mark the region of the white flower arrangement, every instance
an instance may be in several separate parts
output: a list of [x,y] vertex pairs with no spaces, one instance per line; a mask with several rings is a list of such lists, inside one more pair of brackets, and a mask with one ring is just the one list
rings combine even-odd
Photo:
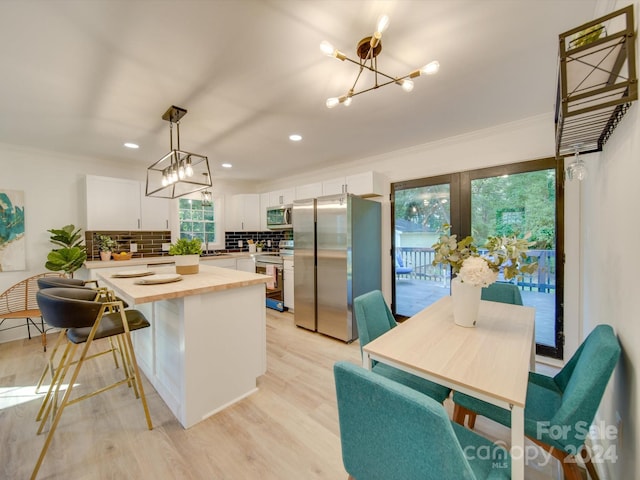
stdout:
[[[538,267],[537,262],[528,263],[527,254],[529,247],[533,246],[534,242],[529,242],[530,233],[519,239],[515,236],[489,237],[485,246],[487,252],[484,256],[479,253],[472,236],[468,236],[457,242],[457,235],[443,234],[433,246],[435,255],[432,265],[449,264],[453,273],[464,283],[485,287],[497,281],[499,271],[502,270],[504,278],[508,280],[520,274],[527,273],[534,273]],[[444,225],[443,230],[450,231],[450,225]]]
[[484,258],[472,256],[464,260],[458,276],[463,283],[467,283],[476,286],[486,287],[493,283],[497,280],[498,273],[490,268]]

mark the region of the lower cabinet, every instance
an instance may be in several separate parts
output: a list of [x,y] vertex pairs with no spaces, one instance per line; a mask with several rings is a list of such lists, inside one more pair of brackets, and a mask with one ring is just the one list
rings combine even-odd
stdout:
[[283,267],[284,283],[284,304],[290,311],[294,311],[294,264],[293,260],[289,260],[285,259]]
[[243,271],[252,273],[256,273],[255,262],[253,258],[236,258],[236,270]]

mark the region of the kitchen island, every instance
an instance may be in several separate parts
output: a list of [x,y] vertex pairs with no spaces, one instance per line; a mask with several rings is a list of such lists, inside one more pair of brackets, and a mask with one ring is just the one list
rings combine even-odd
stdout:
[[[154,277],[113,278],[113,272],[98,274],[102,286],[112,289],[132,307],[142,311],[152,326],[132,333],[136,355],[140,368],[185,429],[256,391],[256,378],[266,373],[266,336],[265,285],[270,277],[262,275],[216,267],[201,265],[199,274],[183,275],[180,281],[161,284],[141,285],[136,282]],[[157,274],[174,274],[174,267],[150,268]]]

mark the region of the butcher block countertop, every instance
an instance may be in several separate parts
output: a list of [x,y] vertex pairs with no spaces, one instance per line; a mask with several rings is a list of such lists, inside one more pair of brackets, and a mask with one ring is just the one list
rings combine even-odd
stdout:
[[[133,258],[129,260],[111,260],[109,261],[93,260],[86,261],[83,266],[87,269],[98,269],[105,268],[139,266],[162,264],[174,264],[174,256],[158,256],[154,257]],[[200,258],[203,260],[213,260],[229,258],[249,258],[256,255],[248,252],[234,252],[215,255],[205,255]]]
[[[262,283],[267,283],[271,278],[270,276],[200,264],[198,274],[183,275],[180,281],[162,284],[142,285],[135,283],[143,279],[149,279],[153,276],[148,276],[128,278],[114,278],[111,273],[98,273],[101,283],[114,290],[117,295],[134,304],[138,304],[170,299],[256,285]],[[164,267],[148,268],[157,274],[175,274],[175,267]],[[124,263],[128,261],[119,262]]]

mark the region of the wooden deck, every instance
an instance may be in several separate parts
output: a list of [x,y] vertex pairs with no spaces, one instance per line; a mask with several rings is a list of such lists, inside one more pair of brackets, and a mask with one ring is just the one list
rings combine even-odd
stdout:
[[[449,288],[448,283],[435,281],[404,278],[400,276],[396,280],[396,313],[405,316],[412,316],[441,297],[449,295]],[[555,294],[524,290],[526,291],[521,291],[524,305],[535,307],[536,311],[536,327],[535,331],[536,343],[549,346],[555,346]]]

